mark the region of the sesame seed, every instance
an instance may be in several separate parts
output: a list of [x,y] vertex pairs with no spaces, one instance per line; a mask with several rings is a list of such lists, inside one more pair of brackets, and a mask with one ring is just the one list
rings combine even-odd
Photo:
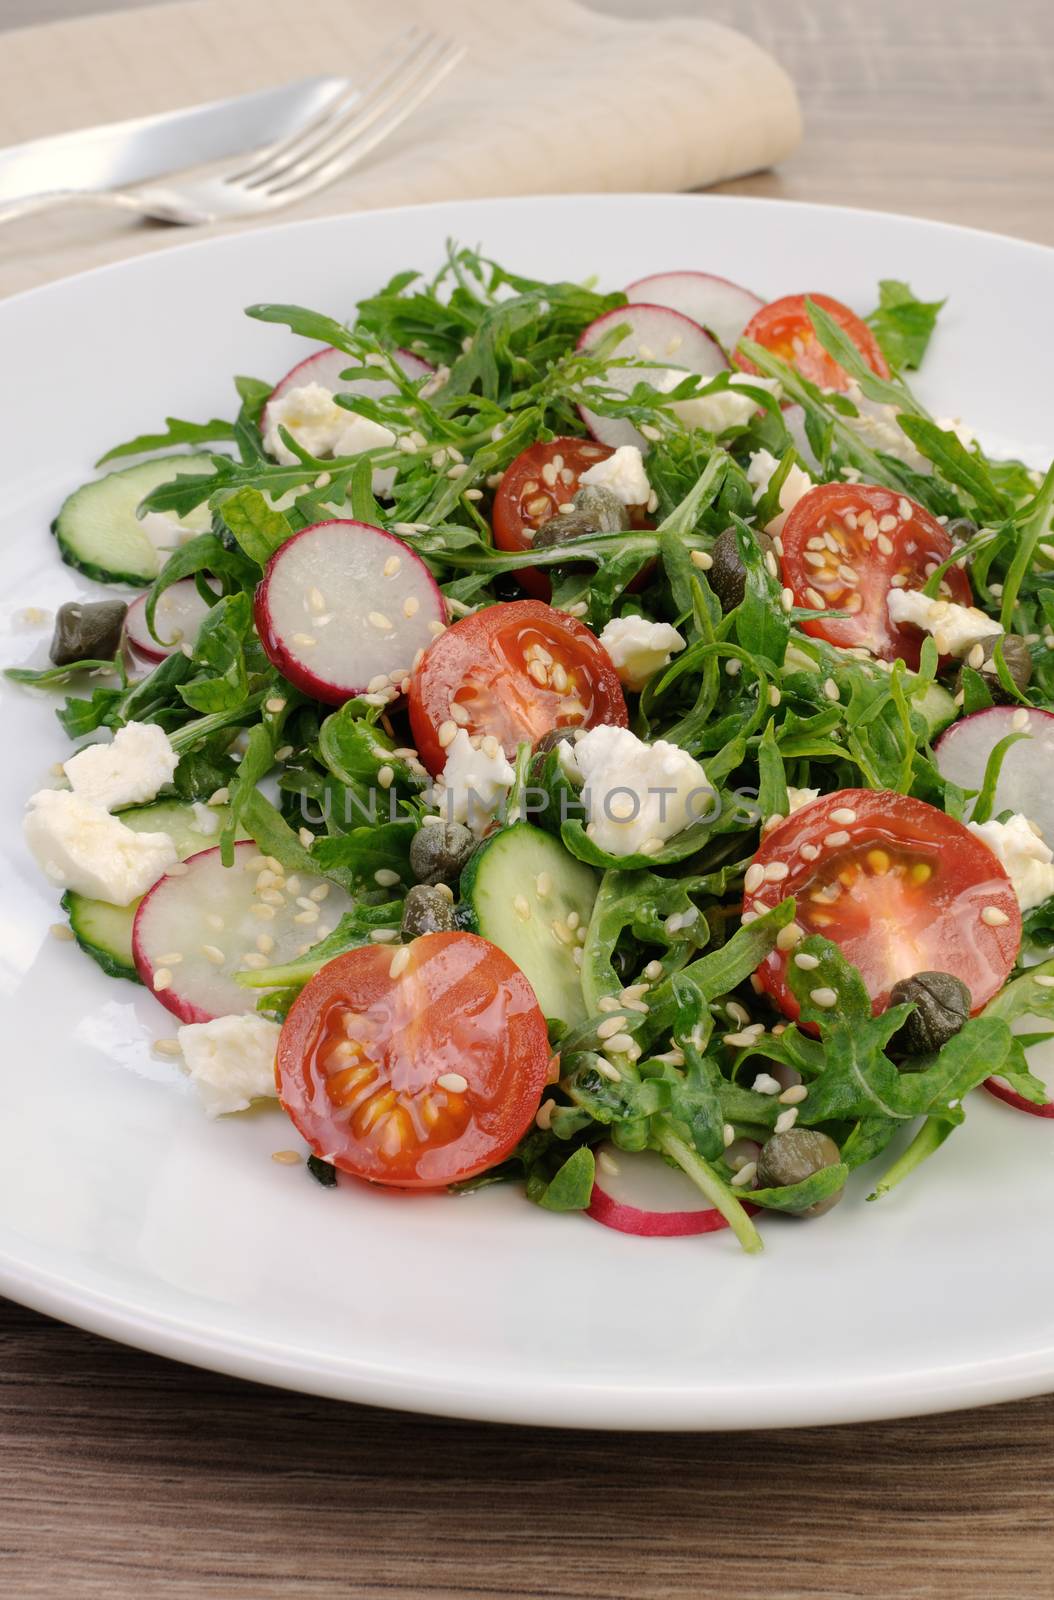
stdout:
[[65,942],[72,941],[75,936],[71,928],[66,923],[55,923],[50,926],[49,931],[50,935],[57,940]]
[[779,1102],[786,1105],[795,1106],[799,1104],[807,1098],[808,1090],[806,1085],[800,1083],[789,1086],[778,1097]]
[[855,823],[857,819],[857,813],[852,808],[846,807],[840,807],[832,811],[830,815],[830,820],[841,825],[849,825]]
[[778,950],[785,952],[793,948],[803,937],[803,931],[798,924],[792,922],[780,930],[777,936],[776,945]]
[[1010,919],[1001,909],[995,906],[985,906],[981,912],[981,921],[988,926],[995,927],[1007,925]]
[[[433,619],[429,621],[428,628],[429,632],[433,637],[437,637],[445,631],[446,631],[445,624],[437,619]],[[414,667],[418,664],[415,659]]]
[[795,966],[802,970],[815,970],[820,964],[818,957],[812,954],[806,952],[802,952],[793,957]]
[[227,804],[229,797],[229,789],[226,787],[221,787],[214,791],[210,796],[207,803],[211,806],[221,806]]
[[795,598],[793,590],[789,587],[785,587],[781,590],[780,599],[781,608],[785,611],[790,611],[793,607],[795,603]]
[[608,1040],[621,1032],[623,1024],[621,1016],[612,1016],[598,1025],[596,1031],[598,1038]]
[[319,914],[317,906],[312,905],[310,909],[306,908],[292,917],[292,919],[295,924],[307,925],[317,922]]
[[394,769],[389,765],[385,764],[378,769],[377,780],[380,786],[384,789],[389,789],[394,781]]
[[604,1012],[613,1012],[620,1009],[620,1001],[613,996],[605,995],[598,1000],[598,1009]]
[[420,602],[416,597],[411,595],[406,597],[403,603],[402,608],[403,615],[407,618],[411,618],[416,614],[420,607]]
[[849,843],[850,836],[845,830],[836,830],[826,835],[823,842],[826,847],[833,848],[839,848]]
[[530,904],[526,897],[522,895],[516,895],[513,901],[513,907],[516,914],[520,919],[525,921],[529,919],[531,915],[531,909]]
[[723,1036],[723,1043],[734,1048],[744,1048],[752,1046],[756,1041],[757,1036],[753,1031],[745,1032],[731,1032]]
[[1016,710],[1013,715],[1011,721],[1012,728],[1016,731],[1021,731],[1026,730],[1029,726],[1029,711],[1023,707]]
[[394,979],[400,976],[409,965],[411,957],[410,946],[403,946],[396,951],[391,961],[389,969],[389,978]]
[[640,431],[643,436],[651,442],[655,442],[661,439],[662,435],[660,430],[652,425],[646,423],[641,425]]
[[153,974],[152,985],[154,990],[159,991],[167,989],[171,986],[173,979],[173,973],[167,968],[161,967]]
[[653,855],[659,853],[662,849],[664,844],[663,840],[657,837],[650,837],[644,841],[640,847],[640,853],[647,855]]
[[705,571],[710,570],[713,565],[713,558],[708,552],[700,550],[693,550],[691,553],[691,562],[699,569]]
[[382,631],[391,629],[393,625],[388,617],[384,614],[377,611],[372,611],[368,613],[368,620],[371,626]]
[[747,894],[753,894],[765,880],[765,869],[763,864],[755,862],[748,867],[744,879],[744,888]]
[[389,928],[379,928],[371,931],[370,937],[372,942],[379,943],[390,943],[398,937],[397,930]]
[[756,1176],[757,1164],[753,1161],[747,1163],[734,1173],[730,1181],[733,1187],[744,1187],[753,1182]]
[[284,745],[275,750],[275,760],[285,762],[293,755],[293,746],[289,745]]
[[780,882],[789,875],[789,865],[780,861],[774,861],[767,864],[764,869],[764,879],[771,882]]
[[287,1165],[300,1164],[302,1158],[298,1152],[291,1150],[285,1149],[272,1152],[271,1160],[278,1164]]
[[821,987],[810,991],[810,1000],[819,1007],[826,1009],[832,1008],[837,1004],[838,998],[836,991],[829,987]]
[[604,1056],[598,1055],[594,1061],[595,1068],[602,1076],[613,1082],[622,1082],[622,1073]]
[[551,1124],[552,1111],[556,1108],[556,1103],[551,1097],[542,1101],[535,1118],[535,1123],[538,1128],[544,1131],[549,1131]]
[[174,1037],[169,1037],[155,1040],[152,1046],[154,1054],[165,1057],[180,1057],[182,1052],[178,1039]]
[[906,521],[911,520],[913,513],[913,509],[910,501],[906,497],[901,497],[898,501],[897,511],[901,520]]
[[391,887],[399,882],[399,875],[396,871],[386,868],[376,869],[374,875],[374,879],[377,884],[382,887]]
[[879,552],[885,555],[892,555],[894,550],[893,544],[886,534],[880,532],[876,541]]
[[607,1037],[607,1043],[610,1049],[617,1053],[633,1055],[635,1051],[639,1056],[639,1049],[636,1045],[631,1035],[623,1032],[617,1032]]
[[279,696],[274,696],[269,698],[265,702],[265,707],[266,711],[274,715],[280,714],[286,708],[286,698]]
[[730,1144],[735,1144],[736,1140],[736,1131],[730,1122],[726,1122],[724,1126],[721,1130],[721,1137],[724,1142],[725,1149],[727,1150]]
[[775,1132],[781,1134],[789,1131],[794,1125],[798,1117],[798,1106],[792,1106],[778,1116],[775,1123]]
[[658,981],[663,975],[663,968],[661,962],[657,960],[652,960],[643,968],[643,976],[647,979],[652,982]]
[[[461,1094],[468,1090],[468,1080],[457,1072],[448,1072],[437,1078],[436,1085],[452,1093]],[[409,957],[409,950],[405,952]]]
[[773,552],[770,550],[765,552],[764,564],[767,572],[772,578],[776,578],[778,571],[776,560]]
[[1035,975],[1034,982],[1039,986],[1045,988],[1054,988],[1054,976],[1043,974]]
[[828,678],[824,681],[823,688],[824,695],[831,701],[838,701],[840,696],[838,686],[832,678]]
[[310,648],[317,645],[317,638],[311,635],[301,632],[294,632],[291,637],[293,643],[302,648]]
[[383,575],[387,577],[395,576],[400,571],[402,563],[401,558],[398,554],[392,554],[385,562],[383,568]]
[[440,724],[437,735],[438,741],[441,747],[445,748],[453,742],[458,732],[457,724],[452,720],[446,720]]
[[738,676],[742,668],[742,663],[740,659],[735,657],[730,657],[725,663],[724,669],[727,675],[731,677]]
[[163,966],[172,966],[180,964],[183,960],[182,952],[174,951],[162,955],[158,958]]
[[275,911],[272,906],[264,904],[257,904],[252,907],[252,914],[262,920],[274,920],[275,915]]
[[819,847],[809,843],[803,843],[800,847],[800,853],[804,859],[811,861],[815,860],[818,856],[820,852]]
[[805,591],[805,596],[810,606],[816,609],[823,609],[825,605],[824,599],[814,587],[807,587]]
[[314,841],[314,836],[309,829],[305,827],[301,827],[298,832],[298,836],[301,844],[305,848],[309,849]]
[[565,923],[555,918],[550,925],[551,931],[558,942],[569,946],[573,941],[573,936]]
[[494,735],[485,735],[481,741],[480,748],[485,755],[492,759],[497,758],[500,753],[501,748],[497,739]]
[[608,1175],[614,1176],[618,1175],[620,1169],[617,1163],[611,1155],[606,1151],[601,1151],[597,1158],[597,1167],[603,1172]]
[[768,702],[771,707],[777,707],[781,702],[781,692],[779,688],[774,685],[770,685],[767,692]]
[[226,959],[223,951],[217,946],[210,944],[203,944],[201,947],[201,952],[213,965],[222,965]]

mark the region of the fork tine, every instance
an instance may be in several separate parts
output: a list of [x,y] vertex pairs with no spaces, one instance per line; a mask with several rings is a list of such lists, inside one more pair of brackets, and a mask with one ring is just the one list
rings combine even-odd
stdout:
[[[249,152],[246,165],[223,175],[222,181],[233,184],[240,184],[256,180],[275,163],[302,153],[301,147],[323,135],[347,113],[362,103],[371,90],[353,85],[333,100],[315,117],[280,140]],[[435,35],[415,23],[398,34],[363,68],[361,81],[368,85],[381,73],[387,74],[394,65]]]
[[387,111],[418,78],[430,69],[433,56],[446,50],[446,42],[433,34],[428,34],[391,66],[384,76],[375,80],[357,103],[327,129],[324,136],[313,141],[299,157],[271,163],[267,172],[250,180],[246,187],[270,189],[280,180],[308,175],[321,162],[327,160],[362,130]]
[[465,55],[465,47],[451,43],[446,43],[426,75],[417,75],[415,80],[387,111],[370,119],[371,125],[346,138],[328,157],[325,163],[295,177],[285,174],[281,180],[262,191],[273,201],[289,203],[324,188],[362,161],[418,108]]

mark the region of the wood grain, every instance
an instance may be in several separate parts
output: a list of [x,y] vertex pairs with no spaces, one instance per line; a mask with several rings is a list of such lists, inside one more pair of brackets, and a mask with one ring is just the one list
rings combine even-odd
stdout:
[[[0,1302],[0,1594],[20,1600],[114,1596],[114,1600],[314,1597],[647,1600],[716,1595],[743,1600],[904,1600],[955,1595],[958,1600],[1050,1600],[1054,1506],[1054,1398],[911,1422],[781,1433],[712,1436],[596,1435],[489,1427],[396,1415],[270,1391],[126,1350]],[[1054,15],[1049,0],[871,0],[709,0],[707,13],[751,33],[780,55],[800,86],[806,117],[806,143],[784,169],[725,186],[730,191],[906,211],[1054,242]],[[0,26],[93,10],[90,0],[0,0]],[[648,0],[597,0],[603,10],[641,14]],[[693,0],[663,8],[696,10]]]

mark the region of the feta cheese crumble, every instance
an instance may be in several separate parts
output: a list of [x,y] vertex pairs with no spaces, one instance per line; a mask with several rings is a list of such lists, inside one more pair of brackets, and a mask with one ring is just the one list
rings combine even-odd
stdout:
[[788,815],[793,813],[811,804],[819,798],[821,791],[817,788],[796,788],[789,785],[787,789],[788,801]]
[[[735,374],[729,378],[729,387],[709,394],[673,403],[670,409],[690,429],[695,427],[718,435],[731,428],[746,425],[759,408],[756,399],[741,390],[748,385],[777,396],[780,390],[779,380],[746,374]],[[673,390],[684,378],[694,376],[682,370],[668,369],[665,374],[655,376],[654,386],[664,393]]]
[[575,765],[584,781],[583,797],[589,818],[586,833],[598,847],[613,855],[650,854],[694,822],[712,812],[715,795],[702,766],[681,748],[660,739],[650,746],[625,728],[603,725],[590,729],[574,746]]
[[599,636],[600,643],[607,651],[622,683],[631,690],[639,691],[654,674],[670,662],[672,655],[685,647],[686,639],[669,623],[651,622],[638,615],[627,615],[608,622]]
[[71,790],[42,790],[31,798],[23,825],[26,844],[51,883],[90,897],[124,907],[144,893],[179,856],[168,834],[134,832],[97,804]]
[[501,806],[514,780],[514,770],[498,743],[474,745],[467,731],[461,728],[447,748],[447,758],[441,777],[429,794],[429,803],[439,809],[445,820],[464,823],[481,836]]
[[979,824],[971,822],[967,825],[989,848],[1004,867],[1010,879],[1022,911],[1030,910],[1054,895],[1054,852],[1046,843],[1039,832],[1023,813],[1015,813],[1005,824],[994,820]]
[[178,1030],[177,1036],[189,1077],[199,1092],[206,1114],[211,1118],[247,1109],[254,1099],[276,1097],[274,1066],[280,1028],[278,1024],[253,1013],[218,1017],[206,1023],[182,1025]]
[[[815,486],[813,481],[803,469],[795,464],[790,469],[780,488],[779,495],[780,512],[765,525],[765,532],[771,535],[779,535],[782,531],[788,515],[802,498]],[[766,449],[751,453],[746,476],[752,488],[755,505],[760,502],[767,490],[770,482],[780,464],[779,460]]]
[[896,625],[911,624],[931,634],[942,656],[965,656],[975,644],[1003,633],[1001,625],[976,607],[967,607],[944,600],[931,600],[921,590],[892,589],[887,593],[886,604],[890,620]]
[[88,746],[65,762],[63,769],[74,793],[85,802],[109,811],[122,806],[144,803],[154,799],[161,788],[171,781],[179,759],[165,732],[158,725],[132,722],[117,731],[110,743],[97,743]]
[[[397,440],[393,431],[373,420],[348,411],[336,403],[333,392],[314,382],[292,389],[268,405],[264,444],[267,451],[284,465],[297,465],[297,458],[280,437],[278,428],[283,427],[303,448],[316,457],[355,455],[371,449],[392,446]],[[375,472],[373,485],[375,493],[388,494],[394,481],[395,468]]]
[[613,455],[596,463],[580,475],[579,483],[605,488],[611,492],[627,506],[646,505],[651,493],[651,486],[644,467],[641,450],[632,444],[615,448]]

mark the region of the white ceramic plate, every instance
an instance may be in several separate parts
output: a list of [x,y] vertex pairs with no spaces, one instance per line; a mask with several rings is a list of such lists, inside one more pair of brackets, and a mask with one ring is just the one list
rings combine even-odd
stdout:
[[[867,1205],[868,1173],[822,1224],[768,1223],[763,1257],[743,1257],[729,1232],[696,1239],[640,1240],[533,1208],[512,1188],[458,1200],[346,1188],[328,1193],[269,1154],[298,1140],[278,1110],[208,1124],[175,1065],[152,1058],[148,1041],[173,1029],[147,993],[107,979],[71,945],[46,937],[58,907],[20,846],[21,805],[67,749],[46,703],[7,687],[0,797],[8,874],[0,908],[0,967],[7,1041],[0,1065],[0,1290],[34,1307],[140,1347],[251,1378],[344,1398],[494,1420],[607,1427],[712,1428],[836,1422],[949,1408],[1037,1393],[1054,1380],[1054,1280],[1046,1270],[1054,1196],[1054,1126],[975,1095],[966,1127],[911,1181],[879,1205]],[[613,196],[451,204],[300,224],[194,244],[91,273],[0,304],[4,391],[3,612],[8,661],[40,657],[44,638],[16,620],[22,606],[49,608],[90,587],[60,563],[46,528],[55,508],[106,447],[174,414],[198,419],[232,412],[231,373],[278,377],[297,356],[297,340],[240,315],[251,301],[294,300],[342,316],[398,268],[436,266],[451,235],[537,277],[598,275],[611,288],[661,268],[704,267],[772,295],[816,287],[867,310],[881,276],[905,278],[925,297],[949,296],[920,387],[939,413],[965,416],[991,448],[1014,443],[1039,462],[1054,444],[1054,394],[1039,354],[1054,347],[1053,253],[1021,242],[898,217],[740,199]]]

